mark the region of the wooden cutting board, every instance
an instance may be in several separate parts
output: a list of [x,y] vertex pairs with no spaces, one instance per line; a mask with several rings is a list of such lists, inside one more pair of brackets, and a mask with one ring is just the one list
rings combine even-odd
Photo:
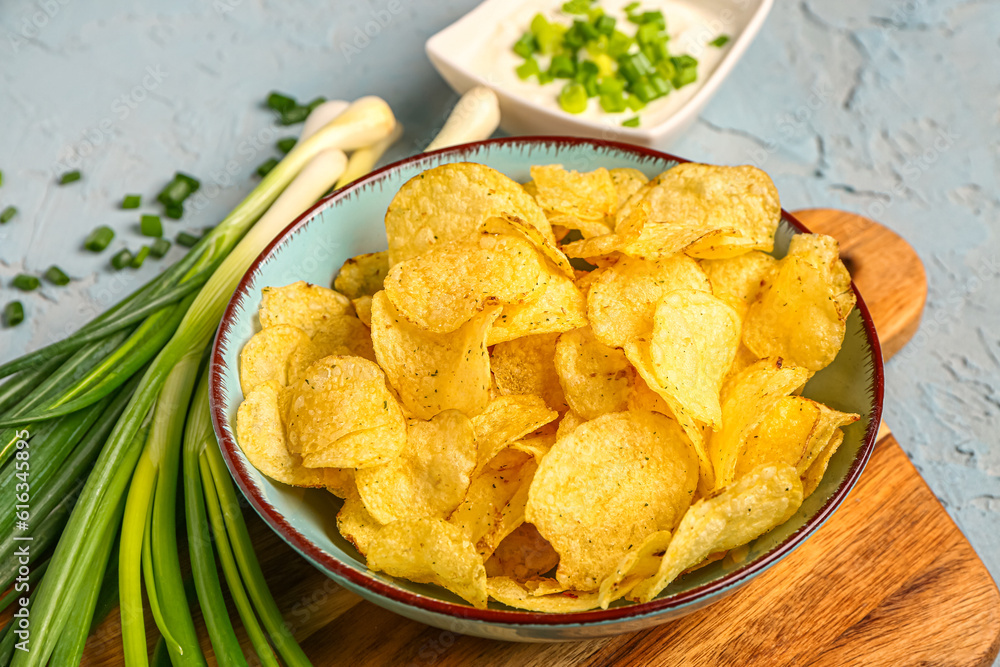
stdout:
[[[248,509],[247,514],[266,576],[291,628],[315,665],[617,665],[824,665],[835,666],[930,665],[989,666],[1000,649],[1000,594],[986,568],[919,475],[887,428],[883,428],[876,449],[858,484],[835,515],[800,548],[738,592],[708,608],[650,630],[585,642],[550,644],[514,644],[460,636],[399,617],[343,590],[300,558]],[[873,316],[886,359],[899,350],[917,330],[927,291],[923,266],[910,246],[887,228],[853,214],[816,208],[795,214],[811,229],[839,238],[844,259]],[[113,612],[90,640],[83,665],[122,665],[117,611]]]

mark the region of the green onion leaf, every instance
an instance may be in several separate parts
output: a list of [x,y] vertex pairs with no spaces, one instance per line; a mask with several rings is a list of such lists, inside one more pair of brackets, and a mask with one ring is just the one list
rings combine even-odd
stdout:
[[609,36],[613,34],[616,24],[616,19],[609,16],[603,15],[598,17],[594,25],[598,33]]
[[279,120],[282,125],[291,125],[303,122],[308,116],[310,112],[309,107],[296,105],[282,112]]
[[628,127],[639,127],[640,123],[640,120],[638,116],[629,119],[622,122],[622,125]]
[[23,291],[32,291],[38,288],[41,284],[38,277],[27,274],[17,274],[12,281],[12,286]]
[[574,61],[568,56],[560,54],[552,58],[548,72],[556,78],[571,78],[575,75],[576,67]]
[[275,158],[270,158],[256,168],[256,172],[260,177],[264,177],[278,164],[278,160]]
[[150,248],[150,253],[153,257],[158,259],[164,257],[168,252],[172,245],[169,240],[162,238],[157,238],[152,244]]
[[100,226],[91,232],[84,241],[84,247],[88,250],[95,252],[102,252],[110,243],[114,239],[115,235],[114,231],[108,226]]
[[181,232],[177,237],[176,241],[181,246],[190,248],[194,246],[198,241],[200,237],[190,234],[186,232]]
[[140,227],[141,235],[149,237],[162,237],[163,233],[162,223],[160,217],[155,215],[142,215],[141,218]]
[[75,170],[62,174],[59,180],[59,185],[64,185],[80,180],[81,176],[81,172],[79,170]]
[[2,186],[3,182],[3,173],[1,169],[0,171],[0,186]]
[[123,249],[114,255],[111,260],[111,266],[116,270],[121,270],[130,265],[133,258],[131,252],[127,249]]
[[645,107],[645,103],[640,98],[633,94],[626,97],[626,103],[629,108],[634,111],[638,111]]
[[130,265],[133,268],[140,268],[143,264],[147,257],[151,254],[151,250],[150,246],[143,246],[131,260]]
[[528,58],[534,54],[538,48],[538,45],[534,36],[531,32],[526,32],[515,43],[513,47],[514,52],[524,58]]
[[294,98],[275,92],[271,92],[267,99],[267,106],[272,109],[280,113],[281,113],[297,105]]
[[569,0],[562,5],[562,11],[568,14],[584,15],[588,15],[590,10],[590,4],[589,0]]
[[11,301],[5,307],[3,313],[5,326],[12,327],[21,323],[24,319],[24,314],[23,305],[18,301]]
[[283,153],[288,153],[294,147],[297,142],[296,138],[292,137],[288,137],[280,139],[276,142],[276,147]]
[[534,75],[538,75],[540,71],[538,63],[536,59],[532,57],[528,57],[525,62],[515,68],[515,71],[521,80],[525,80]]
[[17,214],[18,210],[15,206],[7,206],[0,214],[0,224],[6,223],[9,221]]
[[121,207],[123,209],[134,209],[138,208],[141,204],[141,195],[126,195],[123,200]]
[[721,34],[713,40],[709,42],[710,45],[719,48],[721,48],[727,44],[730,40],[730,36],[726,34]]
[[631,2],[624,7],[624,11],[630,14],[635,12],[640,6],[640,2],[636,1]]
[[169,218],[174,220],[181,219],[183,216],[184,209],[182,204],[177,204],[175,205],[171,205],[165,206],[164,211],[164,215]]
[[626,108],[626,104],[623,96],[621,92],[609,92],[600,94],[600,103],[603,110],[609,113],[615,113],[624,111]]
[[47,280],[55,285],[62,286],[69,284],[70,279],[58,266],[53,265],[46,271],[44,275]]
[[587,91],[581,83],[572,82],[565,85],[559,95],[558,100],[561,108],[567,112],[575,114],[583,112],[587,108],[588,98]]

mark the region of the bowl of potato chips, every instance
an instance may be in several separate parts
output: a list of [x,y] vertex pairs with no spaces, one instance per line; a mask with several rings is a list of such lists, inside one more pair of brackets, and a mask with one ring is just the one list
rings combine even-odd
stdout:
[[836,240],[810,232],[781,209],[772,179],[757,168],[694,164],[656,151],[604,141],[561,138],[508,138],[461,146],[398,161],[332,194],[288,227],[256,260],[231,298],[212,353],[211,410],[224,457],[239,487],[262,518],[307,560],[349,590],[404,616],[453,631],[503,640],[546,641],[590,638],[641,629],[692,612],[738,589],[796,548],[834,512],[855,484],[874,446],[882,408],[882,362],[874,325],[841,260]]

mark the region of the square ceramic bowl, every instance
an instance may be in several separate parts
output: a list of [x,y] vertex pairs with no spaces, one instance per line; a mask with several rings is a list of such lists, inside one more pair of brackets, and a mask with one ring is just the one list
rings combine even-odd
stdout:
[[[407,617],[454,632],[504,640],[543,641],[583,639],[639,630],[690,613],[738,589],[795,549],[833,513],[854,485],[873,449],[882,408],[883,372],[878,339],[861,295],[848,320],[844,344],[835,362],[812,377],[803,394],[839,410],[860,413],[861,420],[845,428],[845,440],[830,462],[823,481],[792,518],[750,544],[746,558],[738,563],[726,558],[679,577],[657,599],[641,605],[620,600],[607,609],[568,614],[546,614],[515,610],[495,602],[480,611],[442,588],[402,580],[368,570],[363,557],[338,533],[335,517],[342,501],[324,490],[290,487],[265,477],[249,463],[235,440],[234,428],[237,410],[242,399],[237,362],[241,348],[259,328],[257,313],[263,288],[302,280],[329,286],[342,263],[351,256],[387,248],[383,220],[388,204],[402,184],[422,171],[446,163],[464,161],[484,163],[521,182],[528,181],[530,165],[560,163],[570,169],[633,167],[652,177],[682,161],[670,155],[616,143],[568,138],[510,138],[465,145],[412,157],[381,169],[330,195],[284,230],[253,263],[229,302],[216,339],[211,360],[211,408],[215,430],[230,472],[255,510],[287,543],[335,581],[368,600]],[[793,234],[808,231],[784,211],[776,239],[775,255],[782,257]]]
[[[486,0],[459,20],[431,37],[425,47],[432,64],[455,91],[461,94],[476,86],[487,86],[496,92],[500,102],[502,130],[512,135],[566,135],[619,141],[663,150],[691,125],[742,56],[760,29],[774,0],[645,0],[642,9],[662,8],[667,16],[668,28],[680,24],[683,32],[671,41],[672,51],[691,54],[700,60],[698,81],[653,102],[642,113],[644,126],[636,128],[622,127],[621,120],[635,113],[605,115],[591,100],[591,111],[576,115],[563,111],[553,102],[561,84],[560,79],[543,89],[535,81],[521,82],[512,69],[522,60],[511,51],[511,46],[526,28],[535,12],[557,9],[564,0]],[[732,38],[721,50],[706,43],[722,33]],[[630,0],[604,0],[599,4],[610,11],[626,4]]]

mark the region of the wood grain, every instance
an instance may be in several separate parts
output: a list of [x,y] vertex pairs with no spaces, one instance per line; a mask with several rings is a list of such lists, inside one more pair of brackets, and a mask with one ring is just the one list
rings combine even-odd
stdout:
[[[556,644],[512,644],[467,637],[415,623],[359,599],[335,585],[288,548],[248,508],[247,515],[264,571],[287,620],[315,665],[506,665],[554,667],[564,665],[807,665],[824,666],[939,665],[979,667],[991,664],[1000,649],[1000,594],[986,569],[886,428],[860,481],[836,514],[799,549],[735,594],[703,610],[651,630],[592,641]],[[815,209],[795,213],[810,229],[835,236],[875,322],[886,359],[900,349],[917,330],[927,292],[923,266],[910,246],[892,231],[858,216],[838,211]],[[89,645],[84,664],[121,665],[116,612],[112,612]]]

